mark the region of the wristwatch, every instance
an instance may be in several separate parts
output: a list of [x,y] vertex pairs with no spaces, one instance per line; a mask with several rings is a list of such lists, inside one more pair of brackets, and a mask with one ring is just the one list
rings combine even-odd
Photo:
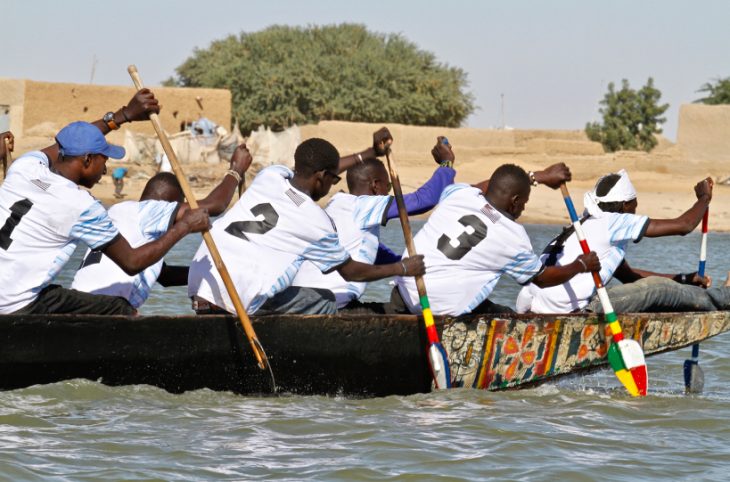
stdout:
[[106,124],[110,130],[115,130],[119,129],[120,126],[114,121],[114,113],[112,112],[107,112],[103,117],[102,119]]

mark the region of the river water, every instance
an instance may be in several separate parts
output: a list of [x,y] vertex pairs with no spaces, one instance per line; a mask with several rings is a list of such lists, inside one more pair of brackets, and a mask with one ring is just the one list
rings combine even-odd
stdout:
[[[202,390],[175,395],[150,386],[109,387],[92,381],[76,380],[0,393],[0,480],[407,480],[728,480],[730,476],[730,360],[730,333],[702,343],[701,363],[707,379],[703,395],[684,396],[681,367],[689,349],[649,358],[650,396],[640,400],[629,398],[609,371],[565,379],[532,389],[493,393],[464,389],[402,397],[371,399],[290,396],[259,398]],[[671,272],[696,270],[700,236],[695,232],[687,237],[658,240],[646,239],[630,248],[628,259],[636,267]],[[184,288],[157,288],[142,313],[190,313]],[[708,268],[716,283],[723,282],[730,264],[730,234],[710,234]],[[168,257],[168,262],[187,263],[201,239],[193,235],[180,243]],[[527,226],[536,250],[560,230],[555,226]],[[502,279],[492,300],[513,306],[518,286]],[[383,237],[392,246],[403,246],[398,222],[391,222]],[[386,282],[373,283],[366,294],[368,299],[383,299],[389,288]],[[71,271],[66,270],[60,279],[67,285]],[[79,262],[73,259],[67,267],[75,268]]]

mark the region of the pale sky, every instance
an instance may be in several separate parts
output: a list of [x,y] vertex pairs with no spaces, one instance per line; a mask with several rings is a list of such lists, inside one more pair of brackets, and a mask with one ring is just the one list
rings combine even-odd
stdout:
[[696,91],[707,81],[730,75],[730,2],[724,0],[662,1],[621,0],[481,1],[381,1],[357,2],[318,0],[247,1],[237,0],[178,1],[126,0],[119,2],[80,0],[0,0],[0,77],[21,78],[45,81],[89,83],[94,57],[96,61],[94,84],[132,85],[125,68],[136,63],[146,85],[153,86],[165,79],[197,48],[205,48],[214,40],[243,31],[254,32],[275,24],[294,25],[360,23],[376,33],[400,33],[423,49],[433,52],[439,61],[465,69],[479,109],[465,122],[468,127],[495,127],[501,125],[500,94],[504,94],[505,124],[517,128],[582,129],[587,121],[599,120],[598,107],[609,82],[627,78],[635,89],[641,87],[650,75],[662,93],[662,101],[670,104],[664,129],[670,140],[676,137],[679,105],[701,97]]

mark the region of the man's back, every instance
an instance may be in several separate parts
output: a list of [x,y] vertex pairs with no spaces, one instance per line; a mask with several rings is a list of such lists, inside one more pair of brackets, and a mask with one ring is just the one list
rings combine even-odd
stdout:
[[[99,251],[87,250],[80,268],[75,275],[71,288],[90,293],[117,296],[127,299],[134,308],[141,306],[147,298],[152,287],[159,276],[163,265],[162,259],[134,276],[128,275],[115,263]],[[154,200],[140,201],[129,201],[116,204],[109,209],[109,215],[121,233],[134,249],[162,236],[174,222],[179,203]]]
[[28,153],[15,161],[9,169],[7,178],[0,188],[0,222],[4,223],[0,231],[0,282],[4,288],[0,292],[0,313],[12,313],[33,301],[38,291],[50,283],[69,259],[79,240],[94,248],[102,247],[119,235],[102,205],[88,193],[69,180],[49,171],[47,156],[39,151]]
[[[290,182],[293,173],[285,166],[271,166],[261,171],[241,199],[224,215],[214,223],[211,232],[214,238],[244,304],[251,313],[255,312],[266,300],[289,286],[304,260],[312,261],[322,272],[333,270],[349,258],[340,244],[333,224],[325,213],[310,197],[293,187]],[[201,244],[190,267],[189,295],[197,295],[233,312],[233,305],[225,290],[205,244]]]
[[[424,255],[427,271],[424,280],[428,291],[431,307],[435,314],[459,315],[473,310],[486,300],[502,274],[508,274],[521,283],[529,281],[540,269],[539,259],[532,251],[530,242],[523,227],[492,207],[478,189],[464,184],[455,184],[444,191],[440,202],[428,221],[414,239],[417,253]],[[419,311],[419,302],[415,282],[412,278],[397,278],[396,282],[406,304],[413,313]]]

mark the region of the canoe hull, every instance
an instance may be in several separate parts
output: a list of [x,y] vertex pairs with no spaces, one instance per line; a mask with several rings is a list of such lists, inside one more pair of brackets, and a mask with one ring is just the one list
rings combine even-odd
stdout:
[[[202,388],[248,394],[271,393],[269,374],[258,369],[238,321],[231,316],[170,317],[29,316],[0,315],[0,389],[11,389],[76,378],[98,380],[110,385],[151,384],[175,393]],[[414,316],[288,316],[253,318],[254,327],[268,355],[280,391],[293,393],[362,396],[404,395],[427,392],[432,388],[425,350],[427,341],[421,320]],[[592,317],[578,315],[561,317],[542,315],[504,318],[471,317],[436,320],[449,356],[455,386],[498,390],[538,384],[558,376],[594,369],[606,364],[607,327]],[[709,313],[627,315],[620,319],[626,336],[639,340],[647,355],[677,349],[730,330],[730,312]]]

